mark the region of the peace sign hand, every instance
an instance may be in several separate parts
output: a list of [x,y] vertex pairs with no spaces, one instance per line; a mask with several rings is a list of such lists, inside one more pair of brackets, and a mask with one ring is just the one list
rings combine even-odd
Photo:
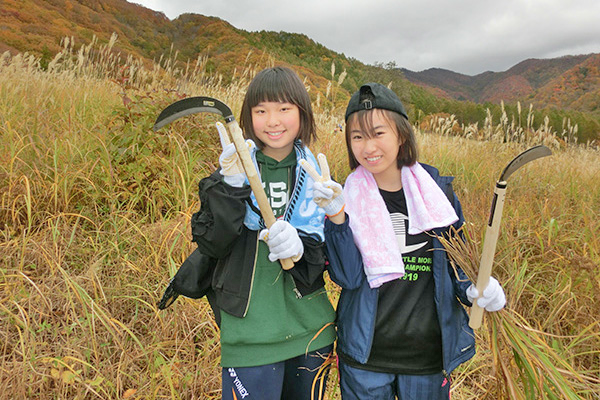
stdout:
[[327,216],[331,217],[339,214],[344,210],[345,202],[343,195],[342,186],[331,179],[329,166],[325,155],[320,153],[317,157],[322,174],[320,175],[308,161],[304,160],[300,161],[301,167],[314,179],[313,192],[313,201],[324,210]]

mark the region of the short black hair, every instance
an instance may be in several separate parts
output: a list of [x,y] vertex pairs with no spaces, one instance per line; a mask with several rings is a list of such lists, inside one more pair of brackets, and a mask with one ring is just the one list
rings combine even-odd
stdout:
[[297,139],[299,139],[307,146],[317,139],[316,124],[314,117],[309,95],[303,83],[295,71],[287,67],[278,66],[261,70],[249,84],[242,106],[240,118],[240,125],[246,137],[252,139],[261,150],[264,146],[264,143],[258,139],[253,129],[252,118],[252,108],[262,102],[285,102],[293,104],[299,108],[300,120],[300,129]]

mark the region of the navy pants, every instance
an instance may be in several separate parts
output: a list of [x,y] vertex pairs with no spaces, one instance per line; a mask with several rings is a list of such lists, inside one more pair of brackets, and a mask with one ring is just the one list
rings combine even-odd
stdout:
[[[318,400],[323,399],[329,368],[323,373],[320,368],[331,354],[333,346],[330,345],[316,351],[287,360],[272,364],[252,367],[222,368],[222,399],[227,400],[309,400],[313,399]],[[313,382],[315,387],[313,392]]]
[[392,400],[396,399],[401,400],[450,400],[450,383],[441,373],[430,375],[399,375],[375,372],[351,367],[339,360],[340,387],[343,400]]

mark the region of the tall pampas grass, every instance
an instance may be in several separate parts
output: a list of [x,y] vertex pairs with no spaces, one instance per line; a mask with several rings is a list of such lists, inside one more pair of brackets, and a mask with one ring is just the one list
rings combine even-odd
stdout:
[[[487,368],[492,374],[496,383],[488,394],[488,398],[533,399],[582,399],[581,394],[592,394],[600,381],[597,376],[589,371],[575,369],[553,345],[559,337],[535,328],[518,311],[517,300],[511,300],[509,291],[509,306],[499,312],[486,313],[487,322],[481,331],[477,332],[479,341],[484,343],[480,347],[489,348],[489,353],[485,354]],[[479,243],[474,240],[473,226],[464,225],[460,230],[446,237],[440,237],[454,268],[460,266],[472,282],[476,281],[481,256]],[[582,340],[581,336],[594,335],[591,325],[578,335],[559,338],[566,342],[578,343]],[[525,279],[525,276],[517,276],[516,280]],[[599,338],[596,332],[596,337],[591,339],[597,341]],[[524,282],[517,282],[521,287]]]
[[[193,249],[189,229],[191,216],[198,208],[197,182],[217,168],[220,146],[212,116],[199,115],[176,122],[157,133],[151,128],[160,110],[183,97],[200,94],[220,98],[238,114],[246,87],[256,72],[271,63],[239,66],[231,83],[224,86],[222,75],[207,73],[205,56],[189,62],[179,62],[175,48],[150,65],[114,52],[117,35],[105,43],[76,44],[70,37],[45,70],[32,54],[0,55],[0,338],[0,387],[5,398],[135,399],[221,399],[219,332],[207,301],[181,298],[167,310],[159,311],[155,306],[170,278]],[[544,398],[599,398],[600,344],[598,321],[600,288],[600,225],[599,152],[592,148],[561,143],[550,160],[536,161],[536,168],[526,168],[513,178],[507,198],[494,272],[508,294],[507,310],[486,316],[485,327],[478,332],[478,354],[453,375],[453,399]],[[421,160],[438,167],[443,174],[455,176],[454,186],[470,224],[465,227],[466,242],[456,243],[455,262],[474,275],[493,182],[504,163],[535,139],[503,141],[521,135],[512,132],[511,120],[490,121],[483,127],[471,127],[471,135],[455,134],[463,128],[451,121],[438,124],[440,131],[416,130]],[[342,105],[328,101],[327,109],[314,105],[319,138],[311,150],[327,154],[333,178],[343,183],[349,172],[344,134]],[[340,399],[335,362],[331,362],[330,380],[324,390],[327,399]],[[340,289],[327,278],[326,288],[333,305],[337,304]],[[530,107],[524,137],[535,137],[536,126]],[[338,90],[346,74],[332,72],[332,89]],[[576,132],[565,120],[564,131]],[[556,131],[544,121],[544,132]]]

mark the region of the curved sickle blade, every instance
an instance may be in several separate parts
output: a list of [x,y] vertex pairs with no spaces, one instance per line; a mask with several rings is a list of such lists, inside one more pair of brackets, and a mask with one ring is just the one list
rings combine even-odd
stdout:
[[215,113],[224,117],[227,123],[234,119],[235,119],[231,110],[228,106],[219,100],[209,97],[200,96],[196,97],[192,97],[181,100],[174,103],[165,108],[159,115],[153,127],[155,131],[179,118],[195,113],[206,112]]
[[523,152],[514,158],[506,167],[503,171],[500,177],[499,182],[503,182],[507,180],[513,173],[524,165],[532,161],[542,157],[549,156],[552,154],[551,150],[547,147],[542,145],[538,145],[531,148]]
[[[500,226],[507,187],[506,179],[522,166],[530,162],[539,158],[551,155],[550,149],[543,145],[539,145],[531,148],[523,152],[514,158],[506,167],[502,173],[499,180],[496,184],[488,224],[486,228],[485,238],[477,280],[476,287],[481,295],[488,285],[491,274],[495,251],[500,229]],[[470,316],[469,325],[472,329],[476,329],[480,328],[483,317],[483,309],[479,307],[476,301],[472,304]]]

